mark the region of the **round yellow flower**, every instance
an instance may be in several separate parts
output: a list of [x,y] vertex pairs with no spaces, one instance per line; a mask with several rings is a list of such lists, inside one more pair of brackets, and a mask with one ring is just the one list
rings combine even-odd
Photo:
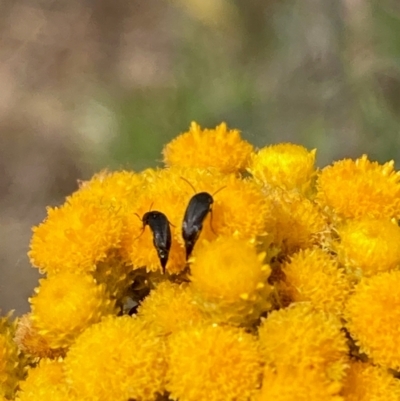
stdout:
[[345,401],[398,401],[400,398],[400,381],[383,368],[367,363],[352,361],[344,383],[343,394]]
[[108,252],[119,245],[122,229],[122,219],[117,215],[118,211],[108,205],[101,205],[100,200],[96,203],[86,199],[79,199],[80,202],[66,203],[59,208],[48,208],[48,215],[45,221],[33,229],[34,233],[31,242],[29,256],[32,264],[47,273],[57,273],[61,271],[80,272],[89,272],[94,271],[97,263],[106,259]]
[[122,401],[133,399],[140,401],[155,400],[158,392],[163,394],[166,369],[164,340],[159,335],[158,331],[154,330],[143,320],[126,316],[118,317],[110,316],[105,318],[99,323],[91,326],[79,337],[71,348],[65,360],[65,369],[68,382],[81,398]]
[[227,326],[209,325],[202,325],[197,327],[192,327],[174,333],[169,337],[168,346],[168,355],[167,390],[171,393],[170,397],[174,400],[187,401],[215,401],[219,400],[234,401],[247,401],[255,394],[260,385],[262,371],[257,339],[240,328],[235,328]]
[[344,304],[350,290],[350,283],[343,269],[339,267],[337,260],[319,248],[314,248],[300,251],[292,256],[289,261],[284,264],[282,268],[285,278],[285,282],[281,284],[284,292],[293,301],[298,302],[309,301],[315,309],[319,309],[339,315],[343,312]]
[[130,283],[129,273],[133,268],[123,263],[119,252],[120,242],[126,227],[126,214],[131,212],[131,208],[145,183],[146,173],[141,174],[125,171],[110,172],[104,171],[96,175],[89,181],[81,182],[79,190],[67,198],[66,203],[59,208],[49,209],[47,219],[40,225],[34,229],[34,233],[31,243],[30,257],[33,264],[49,274],[53,274],[61,271],[80,272],[84,273],[91,272],[99,283],[104,283],[112,296],[120,301],[124,297],[126,290]]
[[15,390],[19,380],[24,376],[24,363],[17,345],[14,341],[15,327],[15,322],[11,322],[10,315],[0,318],[0,397],[13,398]]
[[276,370],[267,365],[264,370],[262,389],[259,395],[256,399],[258,401],[314,401],[344,401],[340,395],[341,386],[341,382],[332,382],[328,380],[319,372],[315,372],[311,370],[299,370],[295,368],[282,368]]
[[65,272],[40,280],[40,286],[35,290],[38,294],[30,299],[32,307],[31,320],[39,335],[43,337],[52,349],[65,348],[72,344],[77,336],[90,325],[99,321],[105,315],[116,313],[115,305],[115,301],[109,299],[109,295],[105,290],[104,285],[98,285],[90,275],[78,275],[66,272]]
[[138,316],[149,323],[151,327],[159,329],[162,334],[169,334],[186,326],[198,323],[204,320],[204,316],[199,309],[193,302],[192,295],[187,285],[183,284],[179,285],[166,281],[158,285],[141,303],[138,309]]
[[81,182],[79,190],[67,199],[72,203],[77,202],[82,199],[90,200],[94,203],[97,203],[114,208],[120,208],[134,201],[138,192],[141,190],[144,179],[142,174],[138,174],[133,172],[124,170],[112,172],[105,170],[97,174],[96,174],[88,181]]
[[95,175],[88,181],[81,183],[79,191],[75,192],[72,196],[68,198],[69,203],[77,205],[83,202],[87,202],[100,205],[105,208],[114,213],[113,218],[118,220],[121,230],[115,233],[119,236],[116,244],[107,251],[106,258],[102,258],[97,261],[93,275],[98,283],[104,283],[109,293],[121,303],[126,295],[126,291],[131,282],[130,274],[132,270],[132,266],[128,265],[121,260],[121,256],[119,251],[120,241],[126,228],[127,221],[126,215],[131,212],[132,205],[135,204],[138,194],[146,185],[147,170],[140,174],[128,171],[122,170],[113,172],[103,171]]
[[163,151],[164,157],[164,161],[167,166],[174,166],[196,168],[215,168],[224,173],[230,173],[244,170],[247,166],[250,155],[253,150],[253,146],[242,139],[238,130],[228,130],[227,126],[224,122],[214,129],[206,129],[202,130],[200,126],[192,121],[189,131],[179,136],[165,146]]
[[[122,244],[122,249],[125,259],[136,267],[142,267],[146,266],[149,271],[160,271],[161,267],[156,250],[153,244],[153,235],[148,226],[143,231],[143,225],[137,215],[142,216],[150,209],[160,211],[166,215],[171,224],[172,243],[166,268],[169,273],[180,273],[186,266],[184,245],[182,237],[182,224],[185,212],[191,198],[197,193],[205,191],[211,195],[215,194],[212,209],[205,220],[199,239],[206,239],[211,240],[220,235],[238,235],[243,238],[254,238],[265,235],[270,212],[261,189],[249,180],[241,179],[234,175],[225,175],[215,170],[210,170],[175,168],[171,168],[147,173],[147,186],[138,196],[136,203],[132,205],[131,213],[127,213],[127,227]],[[191,188],[190,184],[194,187],[195,191]]]
[[390,270],[400,265],[400,228],[397,224],[385,219],[364,219],[357,221],[349,221],[342,227],[337,230],[340,237],[340,241],[337,246],[338,259],[345,267],[348,273],[352,276],[358,279],[364,276],[370,276],[380,272]]
[[16,401],[40,401],[47,400],[58,401],[77,400],[69,389],[65,381],[62,359],[56,360],[42,359],[37,366],[29,369],[27,379],[19,383],[20,390],[17,395]]
[[308,248],[317,245],[325,245],[330,242],[330,238],[331,234],[327,219],[315,203],[298,193],[275,188],[268,191],[267,197],[271,212],[270,213],[273,217],[269,221],[269,231],[273,237],[274,244],[281,249],[283,253],[290,254],[299,250]]
[[374,218],[400,218],[400,172],[395,172],[393,161],[381,165],[376,162],[370,162],[365,154],[360,158],[355,160],[347,159],[336,162],[331,165],[324,168],[318,178],[318,191],[317,198],[321,205],[338,218],[360,218],[366,216]]
[[400,349],[398,346],[398,323],[400,320],[400,295],[399,291],[400,283],[400,271],[390,271],[375,275],[369,278],[363,278],[355,288],[354,294],[350,297],[346,307],[345,314],[347,321],[347,327],[351,335],[362,352],[366,353],[374,362],[388,368],[400,370]]
[[265,184],[281,187],[288,190],[296,189],[304,192],[309,189],[315,174],[314,166],[315,162],[316,149],[309,151],[304,146],[288,143],[283,143],[275,145],[267,146],[252,155],[250,166],[248,169],[255,179],[260,181]]
[[278,371],[289,368],[300,371],[309,371],[318,372],[329,381],[336,382],[343,380],[347,366],[347,355],[348,349],[345,336],[341,329],[340,320],[333,315],[320,311],[315,311],[309,303],[296,303],[287,308],[272,312],[263,322],[259,328],[259,332],[262,354],[267,365]]
[[217,321],[228,322],[235,324],[251,323],[257,320],[262,313],[271,308],[269,297],[271,289],[267,282],[271,270],[269,265],[264,264],[265,253],[258,254],[254,246],[247,241],[231,237],[220,237],[212,242],[203,241],[195,251],[191,266],[191,286],[195,301],[199,307]]

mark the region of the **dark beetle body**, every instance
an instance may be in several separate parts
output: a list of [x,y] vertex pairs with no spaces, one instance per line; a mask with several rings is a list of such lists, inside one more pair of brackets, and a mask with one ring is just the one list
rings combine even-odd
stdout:
[[195,244],[203,228],[203,223],[207,216],[212,210],[213,198],[208,192],[201,192],[196,194],[191,198],[187,207],[185,213],[182,225],[182,235],[185,243],[186,255],[186,259],[188,259],[192,252]]
[[171,246],[171,235],[170,224],[166,216],[162,212],[156,211],[149,211],[144,214],[142,218],[143,226],[143,230],[147,224],[153,233],[153,244],[157,251],[158,256],[164,273],[165,273],[165,268],[168,261],[169,254]]

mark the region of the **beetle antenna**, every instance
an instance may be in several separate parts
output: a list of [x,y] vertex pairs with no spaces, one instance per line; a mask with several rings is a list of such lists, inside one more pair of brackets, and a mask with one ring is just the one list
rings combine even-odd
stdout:
[[197,192],[195,188],[188,180],[183,177],[179,177],[188,184],[189,184],[191,188],[192,188],[195,193]]
[[[139,219],[142,223],[143,222],[143,218],[140,217],[138,213],[134,213]],[[149,211],[150,212],[154,203],[154,201],[153,201],[150,206]]]
[[134,242],[136,240],[143,235],[145,228],[145,227],[144,225],[141,231],[140,235],[135,238],[134,237]]
[[[144,233],[145,225],[143,224],[142,231],[140,235],[135,238],[134,237],[134,241],[137,239]],[[143,223],[143,219],[141,218],[140,217],[138,213],[134,213],[139,219],[142,223]]]
[[217,190],[217,191],[212,194],[213,197],[219,192],[227,187],[228,186],[224,186],[222,187]]

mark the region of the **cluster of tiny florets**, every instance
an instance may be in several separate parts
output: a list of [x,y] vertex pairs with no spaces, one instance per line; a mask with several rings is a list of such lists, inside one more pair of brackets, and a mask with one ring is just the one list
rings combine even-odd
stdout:
[[164,147],[164,167],[137,172],[104,170],[87,181],[79,181],[79,188],[61,206],[48,208],[47,218],[34,229],[29,251],[30,263],[44,275],[30,300],[31,312],[13,321],[9,315],[0,320],[0,400],[34,400],[239,401],[335,401],[400,400],[400,353],[398,343],[400,312],[400,174],[391,162],[382,165],[365,157],[338,161],[320,170],[315,167],[316,152],[288,142],[257,149],[242,138],[239,131],[222,124],[213,129],[203,129],[194,122],[189,129]]

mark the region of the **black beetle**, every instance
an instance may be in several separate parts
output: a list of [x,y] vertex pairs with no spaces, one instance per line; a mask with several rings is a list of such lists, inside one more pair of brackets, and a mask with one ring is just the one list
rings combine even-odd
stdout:
[[[186,256],[187,260],[191,254],[200,234],[202,230],[204,221],[208,214],[211,213],[211,219],[212,217],[212,206],[214,202],[213,196],[218,192],[225,188],[225,186],[216,191],[212,196],[207,192],[203,192],[197,193],[191,198],[186,209],[182,225],[182,236],[185,242]],[[192,184],[184,178],[182,176],[181,179],[188,183],[193,189],[196,192],[196,191]],[[212,226],[210,221],[211,228],[213,231]]]
[[[142,235],[147,224],[149,226],[153,234],[153,243],[158,255],[162,268],[164,274],[165,274],[165,270],[168,259],[171,246],[171,234],[170,223],[166,215],[161,212],[153,210],[145,213],[141,219],[143,223],[143,228],[141,233],[138,238]],[[139,218],[140,220],[140,215],[136,214]]]

